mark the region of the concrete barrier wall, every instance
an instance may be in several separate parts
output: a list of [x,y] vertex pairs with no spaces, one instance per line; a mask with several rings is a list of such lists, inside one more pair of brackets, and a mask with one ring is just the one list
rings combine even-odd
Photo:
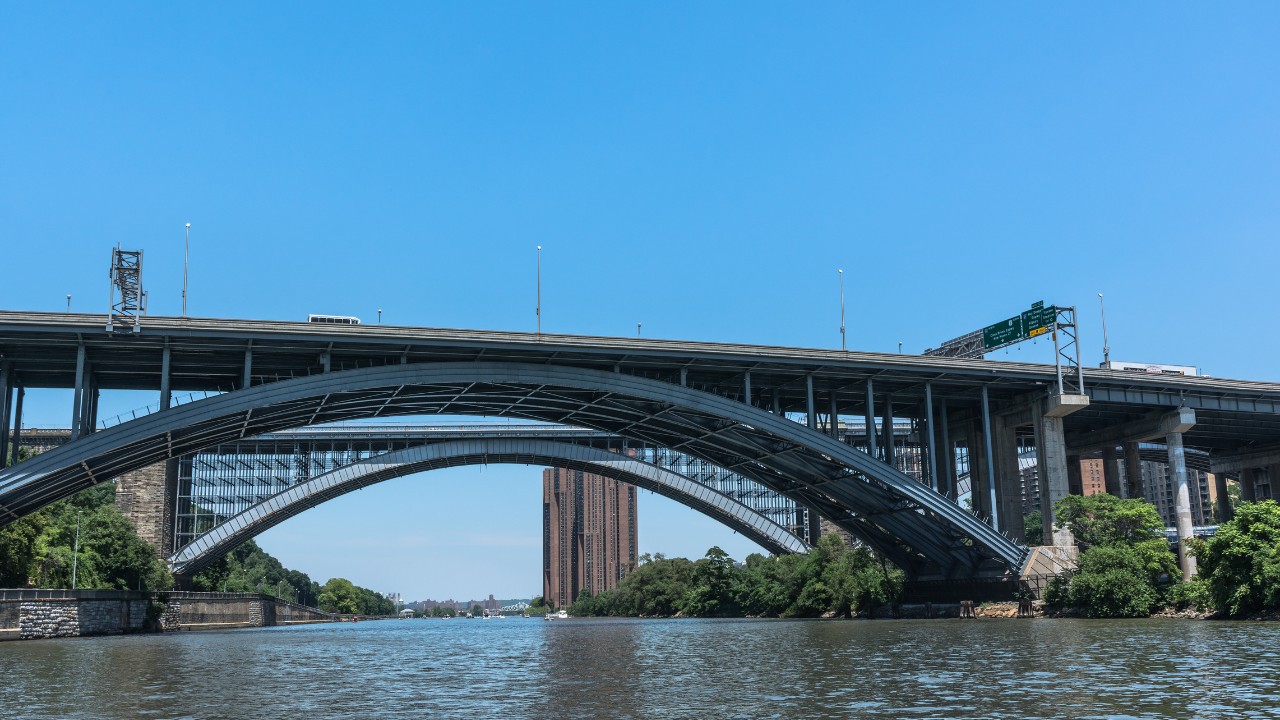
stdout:
[[66,590],[0,590],[0,640],[29,639],[115,634],[133,632],[223,629],[337,621],[339,617],[265,595],[237,593],[204,593],[186,592],[152,593],[122,591]]

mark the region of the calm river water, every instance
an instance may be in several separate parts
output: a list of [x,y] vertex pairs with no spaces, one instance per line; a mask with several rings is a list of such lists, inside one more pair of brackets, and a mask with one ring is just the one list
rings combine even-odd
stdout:
[[200,633],[0,643],[0,718],[44,718],[896,718],[1280,718],[1280,623],[1227,623],[1162,620],[1122,621],[1026,620],[829,621],[577,620],[506,619],[498,620],[405,620]]

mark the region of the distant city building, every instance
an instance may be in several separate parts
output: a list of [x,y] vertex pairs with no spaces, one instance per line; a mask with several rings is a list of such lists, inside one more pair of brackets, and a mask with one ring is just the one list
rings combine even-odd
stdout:
[[[1155,506],[1166,526],[1176,527],[1175,488],[1166,463],[1141,461],[1143,497]],[[1204,471],[1187,468],[1192,521],[1194,525],[1209,525],[1217,522],[1215,514],[1217,495],[1214,475]],[[1080,458],[1081,494],[1088,496],[1106,492],[1104,462],[1101,458]],[[1023,462],[1021,470],[1023,486],[1023,514],[1039,510],[1039,492],[1038,469],[1033,457]],[[1124,462],[1122,458],[1117,464],[1122,487],[1126,473]]]
[[1082,458],[1080,462],[1082,490],[1082,495],[1089,496],[1106,493],[1106,487],[1104,473],[1104,461],[1100,458]]
[[[1144,495],[1147,501],[1155,505],[1167,527],[1176,527],[1176,502],[1174,482],[1167,464],[1142,461],[1141,465]],[[1191,514],[1193,526],[1215,524],[1214,510],[1217,496],[1215,478],[1213,474],[1188,468],[1187,475]]]
[[584,589],[594,595],[616,587],[619,581],[636,566],[638,554],[637,527],[637,493],[635,487],[606,477],[580,471],[550,468],[543,471],[543,506],[544,598],[561,608],[572,604]]

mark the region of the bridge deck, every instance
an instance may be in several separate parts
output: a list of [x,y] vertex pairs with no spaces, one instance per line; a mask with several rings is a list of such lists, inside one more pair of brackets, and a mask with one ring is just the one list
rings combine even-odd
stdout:
[[[545,363],[608,370],[677,382],[682,374],[690,386],[742,400],[749,372],[754,404],[793,413],[807,411],[806,379],[812,377],[820,412],[825,413],[833,400],[840,414],[857,415],[866,411],[866,381],[873,381],[877,395],[893,395],[897,417],[918,417],[927,381],[936,400],[954,407],[953,421],[975,415],[982,386],[986,386],[997,408],[1021,398],[1047,394],[1054,381],[1054,367],[1040,364],[736,344],[371,325],[339,326],[292,322],[197,318],[147,317],[140,332],[105,332],[106,315],[0,311],[0,352],[26,387],[74,387],[78,347],[83,344],[97,386],[104,389],[158,390],[165,346],[171,352],[171,386],[174,391],[228,391],[241,387],[248,357],[252,384],[321,373],[326,352],[331,370],[402,363],[482,360]],[[1091,406],[1067,418],[1067,433],[1090,433],[1183,405],[1197,410],[1197,426],[1185,436],[1188,446],[1209,450],[1232,450],[1280,444],[1280,383],[1157,375],[1087,368],[1084,381]]]

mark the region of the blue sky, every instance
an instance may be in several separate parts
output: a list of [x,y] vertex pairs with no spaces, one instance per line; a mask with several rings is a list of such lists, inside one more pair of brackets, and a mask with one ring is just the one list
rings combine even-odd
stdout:
[[[574,333],[648,336],[816,347],[839,346],[837,268],[845,268],[850,347],[912,353],[1017,312],[1036,300],[1079,306],[1086,362],[1102,359],[1096,293],[1105,292],[1113,358],[1196,365],[1217,376],[1280,380],[1272,296],[1280,213],[1280,7],[1270,3],[1065,5],[808,3],[422,4],[43,4],[0,3],[0,308],[35,309],[105,310],[107,261],[113,245],[145,249],[144,281],[157,314],[180,312],[183,223],[192,222],[190,312],[199,316],[303,319],[309,311],[351,314],[396,325],[533,330],[535,244],[543,249],[544,330]],[[497,467],[433,473],[362,491],[296,518],[260,539],[292,567],[411,596],[527,596],[539,586],[538,469]],[[641,549],[696,556],[715,543],[742,558],[751,544],[656,496],[642,497]],[[28,401],[32,425],[65,425],[69,399],[45,392]],[[105,413],[148,404],[155,397],[115,394],[104,399]],[[1030,361],[1052,357],[1041,342],[994,356]]]

